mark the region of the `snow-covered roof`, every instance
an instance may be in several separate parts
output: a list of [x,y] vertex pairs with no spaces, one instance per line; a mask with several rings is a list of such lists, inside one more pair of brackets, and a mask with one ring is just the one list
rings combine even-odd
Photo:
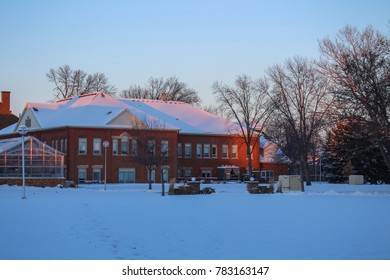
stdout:
[[284,154],[281,150],[282,149],[278,148],[276,144],[266,138],[262,136],[260,138],[260,146],[263,151],[263,152],[260,156],[260,162],[267,163],[280,163],[282,162],[287,163],[290,161]]
[[[38,103],[28,102],[18,124],[12,128],[14,133],[19,124],[25,124],[26,120],[31,123],[30,130],[45,129],[67,126],[80,127],[126,127],[130,128],[140,123],[147,124],[153,123],[154,127],[180,131],[180,133],[209,134],[228,134],[228,130],[233,124],[192,105],[183,102],[155,100],[115,98],[103,93],[92,93],[87,95],[77,96],[53,103]],[[0,134],[5,134],[10,132],[10,128],[5,128]]]
[[[19,145],[21,145],[22,138],[20,137],[18,138],[4,139],[0,140],[0,154],[4,153],[6,151],[10,150]],[[26,137],[25,138],[25,142],[29,141],[30,137],[28,136]]]

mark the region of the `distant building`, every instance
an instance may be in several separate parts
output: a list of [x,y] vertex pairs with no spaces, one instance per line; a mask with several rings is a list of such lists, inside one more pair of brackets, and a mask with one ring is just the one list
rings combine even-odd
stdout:
[[[65,178],[79,183],[104,180],[104,165],[105,151],[102,143],[107,140],[110,144],[106,151],[107,157],[107,182],[118,183],[147,182],[149,175],[146,166],[134,160],[140,151],[139,140],[146,135],[149,142],[154,144],[153,153],[170,158],[164,169],[158,168],[152,172],[150,180],[160,182],[162,177],[166,182],[173,178],[179,180],[194,177],[201,179],[241,179],[247,172],[247,160],[245,143],[236,135],[232,135],[227,131],[236,124],[228,122],[198,108],[183,102],[162,100],[148,100],[115,98],[103,93],[93,93],[63,100],[53,103],[27,103],[19,122],[0,131],[0,138],[15,137],[19,125],[26,125],[29,129],[28,135],[32,135],[57,150],[65,154],[64,171]],[[287,164],[278,162],[260,164],[260,141],[266,151],[265,138],[253,145],[253,169],[271,180],[279,175],[287,173]],[[231,173],[225,177],[226,170]]]
[[3,91],[1,92],[0,111],[0,130],[2,129],[18,122],[19,118],[13,114],[10,108],[10,94],[12,94],[8,91]]

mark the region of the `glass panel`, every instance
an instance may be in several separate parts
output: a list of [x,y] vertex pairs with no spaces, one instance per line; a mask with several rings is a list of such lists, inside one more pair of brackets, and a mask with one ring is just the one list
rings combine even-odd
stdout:
[[99,138],[94,138],[93,141],[93,154],[96,155],[100,155],[101,153],[101,139]]
[[201,158],[202,156],[202,145],[201,144],[197,144],[196,148],[197,158]]
[[204,157],[206,158],[210,158],[210,146],[209,144],[205,144],[204,147]]
[[122,141],[121,146],[121,154],[126,155],[128,154],[128,142]]
[[112,150],[113,148],[112,152],[113,150],[113,155],[118,155],[118,139],[113,139],[113,146]]
[[79,138],[79,153],[80,155],[84,155],[87,154],[87,139],[85,138]]
[[178,158],[181,158],[182,156],[182,143],[178,143],[178,148],[177,155],[178,153]]

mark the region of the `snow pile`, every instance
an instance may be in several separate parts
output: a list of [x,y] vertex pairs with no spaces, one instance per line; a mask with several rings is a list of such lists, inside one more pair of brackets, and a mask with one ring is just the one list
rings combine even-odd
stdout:
[[146,184],[108,185],[106,192],[103,185],[84,185],[77,189],[45,188],[27,187],[27,200],[20,199],[22,192],[21,187],[0,186],[0,259],[207,259],[211,260],[222,259],[390,259],[390,219],[386,218],[390,210],[390,186],[358,186],[319,184],[309,187],[305,193],[297,192],[278,194],[250,195],[246,191],[245,184],[229,184],[210,184],[201,186],[210,186],[216,189],[216,193],[211,195],[161,196],[161,185],[155,184],[150,192]]

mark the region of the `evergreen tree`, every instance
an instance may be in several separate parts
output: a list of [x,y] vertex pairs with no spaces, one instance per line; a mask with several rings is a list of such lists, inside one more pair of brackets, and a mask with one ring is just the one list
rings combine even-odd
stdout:
[[342,122],[337,123],[336,127],[329,133],[325,149],[324,164],[324,169],[330,176],[328,177],[330,182],[345,182],[348,176],[354,174],[364,175],[366,181],[372,183],[388,181],[387,172],[387,168],[379,149],[377,145],[373,145],[370,139],[371,135],[367,126],[364,121],[354,118],[350,118]]

